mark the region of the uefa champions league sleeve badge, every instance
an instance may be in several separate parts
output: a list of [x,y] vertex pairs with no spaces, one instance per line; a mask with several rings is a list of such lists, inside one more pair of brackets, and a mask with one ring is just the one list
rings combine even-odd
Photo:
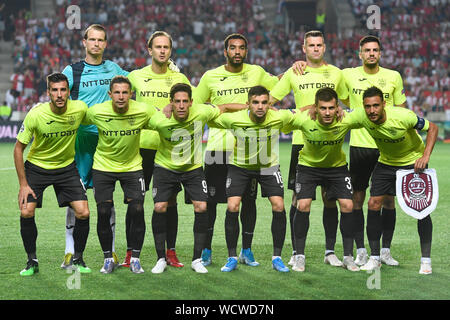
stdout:
[[409,170],[398,170],[396,173],[396,191],[397,201],[403,211],[414,218],[421,220],[430,214],[435,210],[439,198],[437,177],[435,169],[426,169],[421,173],[415,173],[413,169]]

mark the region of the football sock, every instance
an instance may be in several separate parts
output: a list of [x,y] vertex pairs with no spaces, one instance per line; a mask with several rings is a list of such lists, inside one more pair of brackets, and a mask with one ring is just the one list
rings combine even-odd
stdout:
[[341,236],[342,234],[343,244],[344,256],[352,256],[353,254],[353,242],[354,238],[353,225],[353,219],[352,212],[342,212],[341,210],[340,228]]
[[115,225],[116,218],[115,220],[116,214],[115,208],[113,203],[111,209],[110,223],[111,227],[112,240],[112,251],[115,252]]
[[217,203],[215,202],[208,202],[207,205],[208,226],[207,230],[207,234],[205,242],[205,248],[211,250],[213,234],[214,232],[214,227],[217,214]]
[[178,228],[178,214],[177,205],[173,205],[175,206],[168,206],[167,209],[167,218],[166,237],[167,235],[166,243],[166,247],[170,249],[174,249],[176,245],[176,241]]
[[380,211],[368,210],[366,230],[369,244],[371,249],[371,256],[380,256],[380,240],[382,232],[382,224],[381,213]]
[[396,209],[390,209],[382,208],[381,214],[382,218],[382,248],[390,248],[395,228],[396,220]]
[[36,259],[36,240],[38,234],[34,216],[30,218],[26,218],[20,217],[20,231],[23,242],[24,247],[28,257],[28,260]]
[[418,220],[418,233],[419,233],[421,249],[422,257],[426,258],[430,258],[431,254],[432,234],[432,227],[433,229],[432,223],[431,216],[427,216],[421,220]]
[[296,210],[296,212],[294,216],[294,225],[295,243],[295,247],[298,255],[299,254],[304,255],[306,240],[307,235],[309,228],[310,221],[309,220],[310,212],[303,212]]
[[192,261],[193,261],[201,257],[202,250],[205,248],[205,242],[207,237],[208,221],[208,217],[207,212],[194,212],[194,224],[193,228],[194,236],[194,244],[193,257]]
[[130,206],[127,206],[127,209],[125,219],[125,225],[126,229],[125,230],[127,247],[127,251],[130,250],[132,250],[131,241],[132,243],[131,236],[130,228],[131,226],[131,221]]
[[225,221],[225,237],[227,245],[228,251],[228,256],[231,257],[237,256],[236,250],[239,234],[239,212],[231,212],[227,210],[226,212]]
[[325,232],[325,237],[326,247],[325,249],[330,251],[334,251],[335,247],[337,230],[338,226],[338,211],[337,207],[334,207],[330,208],[324,207],[323,210],[323,224]]
[[155,247],[157,255],[157,259],[163,258],[165,257],[166,229],[167,224],[166,219],[166,212],[160,213],[153,211],[152,220],[152,230],[154,238]]
[[146,228],[144,213],[143,200],[133,200],[129,202],[127,211],[130,215],[130,221],[131,219],[130,228],[130,244],[133,250],[141,251],[144,240]]
[[354,209],[352,215],[353,213],[354,221],[354,236],[355,240],[356,248],[365,248],[364,243],[364,214],[362,209]]
[[73,259],[75,260],[81,257],[85,249],[90,227],[89,222],[89,217],[86,219],[81,219],[75,218],[75,224],[73,233],[74,245],[74,254]]
[[293,253],[294,256],[296,254],[295,245],[295,241],[293,225],[293,219],[296,211],[296,207],[292,205],[291,205],[289,214],[290,230],[291,237],[291,241]]
[[248,199],[242,198],[242,205],[240,217],[242,226],[242,248],[245,249],[251,248],[256,221],[256,203],[254,199],[246,198]]
[[102,202],[97,204],[97,232],[100,244],[103,252],[112,252],[112,240],[113,236],[110,222],[111,214],[111,210],[113,205],[112,202]]
[[286,213],[284,210],[281,212],[272,211],[273,214],[271,227],[273,242],[273,255],[276,256],[281,256],[281,254],[283,246],[285,240],[286,230]]
[[66,234],[65,238],[66,242],[65,249],[65,254],[70,253],[74,254],[74,247],[73,230],[75,223],[75,214],[73,209],[69,206],[66,210],[66,228],[65,232]]

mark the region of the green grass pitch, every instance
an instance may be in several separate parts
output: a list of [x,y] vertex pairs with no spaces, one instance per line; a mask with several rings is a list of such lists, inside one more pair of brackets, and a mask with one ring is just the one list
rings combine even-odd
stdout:
[[[58,208],[52,187],[45,192],[43,208],[37,210],[36,219],[38,229],[37,252],[41,271],[34,276],[25,278],[19,276],[19,271],[26,265],[26,257],[19,231],[19,212],[17,202],[18,184],[13,162],[13,144],[0,144],[0,268],[0,300],[35,299],[54,300],[104,299],[121,300],[135,299],[144,300],[354,300],[433,300],[450,299],[450,231],[450,165],[450,144],[437,143],[429,165],[438,171],[440,198],[436,211],[432,213],[433,224],[432,275],[419,275],[420,251],[416,221],[397,208],[397,223],[391,250],[394,256],[401,264],[397,267],[383,266],[378,276],[362,271],[355,273],[323,264],[324,236],[322,221],[322,207],[320,201],[313,202],[311,221],[306,250],[306,269],[304,273],[291,272],[284,274],[271,269],[272,241],[270,230],[271,208],[267,199],[259,197],[257,201],[258,215],[253,245],[255,256],[261,265],[255,268],[239,265],[237,270],[231,273],[222,273],[219,268],[226,262],[227,254],[224,233],[225,204],[219,205],[213,241],[213,264],[208,267],[209,273],[204,275],[193,272],[190,267],[193,247],[193,206],[184,205],[183,195],[179,195],[179,228],[177,242],[177,254],[186,267],[179,269],[169,267],[163,274],[155,275],[150,272],[156,261],[150,222],[153,208],[151,197],[147,196],[145,204],[147,229],[141,260],[145,273],[136,275],[125,269],[120,269],[109,275],[99,273],[103,259],[96,231],[96,213],[92,191],[88,190],[89,206],[91,210],[90,232],[84,259],[94,272],[78,277],[59,268],[64,255],[65,231],[65,209]],[[122,260],[126,252],[125,235],[125,207],[122,201],[122,192],[118,184],[114,195],[117,213],[116,234],[116,250]],[[281,143],[280,149],[282,174],[286,182],[290,151],[290,143]],[[282,258],[287,263],[291,253],[289,226]],[[342,240],[338,231],[336,250],[337,256],[342,257]],[[288,213],[290,204],[291,192],[286,189],[285,202]]]

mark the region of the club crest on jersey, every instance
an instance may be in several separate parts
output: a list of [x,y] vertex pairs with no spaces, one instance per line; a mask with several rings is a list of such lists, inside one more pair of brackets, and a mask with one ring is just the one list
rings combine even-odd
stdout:
[[69,125],[74,125],[76,121],[76,120],[75,116],[71,115],[69,116],[68,117],[68,121]]
[[396,189],[397,201],[404,212],[413,217],[420,220],[429,215],[436,207],[438,200],[438,185],[436,173],[435,169],[427,169],[422,173],[414,173],[414,170],[398,170],[396,174]]
[[247,73],[243,73],[241,77],[241,78],[243,82],[247,82],[248,81],[248,77]]
[[132,125],[134,125],[136,121],[137,120],[133,117],[130,117],[127,119],[129,124]]
[[381,78],[378,80],[378,84],[382,87],[386,86],[386,80],[382,78]]
[[326,70],[323,72],[323,76],[325,79],[329,79],[331,75],[330,74],[328,70]]
[[173,81],[172,77],[169,77],[165,78],[166,85],[169,87],[171,87],[173,82]]

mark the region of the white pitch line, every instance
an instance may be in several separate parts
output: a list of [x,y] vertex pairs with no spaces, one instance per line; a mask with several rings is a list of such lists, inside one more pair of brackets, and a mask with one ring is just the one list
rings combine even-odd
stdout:
[[11,170],[15,169],[15,167],[9,167],[7,168],[0,168],[0,171],[4,171]]

